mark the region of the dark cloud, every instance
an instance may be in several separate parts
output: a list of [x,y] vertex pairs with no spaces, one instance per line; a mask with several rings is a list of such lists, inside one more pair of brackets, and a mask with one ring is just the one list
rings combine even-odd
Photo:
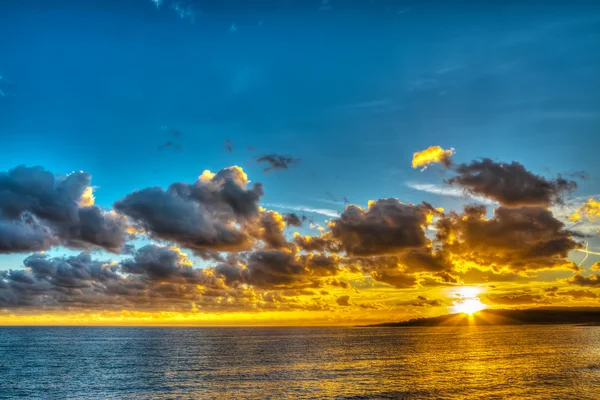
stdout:
[[284,213],[282,215],[287,226],[301,227],[306,219],[306,216],[299,217],[297,214],[293,213]]
[[93,261],[88,253],[83,253],[77,256],[71,257],[51,258],[42,254],[34,254],[24,260],[24,266],[28,269],[20,271],[5,271],[0,280],[0,305],[5,307],[14,306],[26,307],[30,306],[47,307],[52,307],[64,305],[73,307],[86,305],[101,297],[106,297],[109,291],[108,287],[121,282],[121,276],[117,274],[118,265],[105,261]]
[[315,277],[335,276],[341,271],[339,263],[339,257],[334,254],[330,255],[320,254],[308,254],[299,256],[300,261],[305,265],[309,275]]
[[553,203],[562,203],[563,195],[571,192],[577,188],[576,182],[564,179],[560,176],[554,179],[547,179],[526,170],[524,166],[518,162],[506,163],[499,163],[486,158],[485,159],[467,164],[460,164],[455,169],[458,175],[449,179],[448,183],[462,187],[469,193],[489,198],[497,201],[503,205],[512,207],[526,205],[536,205],[547,206]]
[[199,284],[206,282],[205,275],[202,270],[191,268],[192,264],[185,255],[175,248],[170,248],[153,245],[146,245],[138,250],[135,254],[134,258],[126,260],[122,262],[122,272],[136,275],[140,275],[151,281],[182,281],[190,283]]
[[420,307],[439,307],[444,305],[444,302],[438,299],[432,299],[430,300],[423,296],[418,296],[416,300],[410,303],[411,306]]
[[367,303],[363,303],[359,304],[359,307],[365,309],[377,310],[380,309],[385,308],[385,306],[383,304],[375,302],[365,302]]
[[58,243],[57,239],[55,238],[50,230],[34,221],[32,217],[24,216],[23,220],[7,221],[0,220],[0,253],[19,253],[45,250]]
[[278,213],[274,211],[265,211],[261,213],[257,231],[253,234],[261,239],[268,247],[276,249],[285,247],[287,244],[284,234],[285,222],[284,218]]
[[549,304],[552,302],[542,295],[537,295],[526,293],[509,293],[507,294],[489,294],[483,297],[482,300],[487,300],[493,304],[508,305],[533,304]]
[[296,235],[293,240],[294,244],[304,251],[346,253],[338,262],[350,271],[367,273],[375,280],[400,288],[414,287],[418,280],[415,274],[424,272],[431,273],[431,277],[440,281],[456,283],[456,278],[450,274],[453,266],[442,253],[433,253],[430,240],[425,234],[424,228],[428,225],[433,216],[441,213],[428,204],[424,203],[420,205],[404,204],[395,199],[383,199],[369,203],[368,210],[352,205],[348,206],[340,217],[329,222],[328,226],[330,231],[314,237]]
[[458,282],[458,278],[451,274],[452,266],[437,255],[432,254],[430,249],[424,249],[420,250],[409,250],[398,255],[375,256],[361,257],[347,257],[341,258],[340,263],[348,270],[355,272],[362,272],[368,274],[376,281],[382,282],[398,288],[405,288],[414,287],[421,280],[421,285],[428,286],[436,286],[442,284],[454,284]]
[[272,170],[284,169],[288,169],[290,165],[300,162],[300,159],[294,158],[288,155],[267,154],[257,157],[257,163],[267,163],[269,166],[264,169],[264,172],[268,172]]
[[327,234],[319,236],[307,236],[295,235],[292,242],[296,245],[302,250],[310,252],[322,252],[326,251],[333,252],[337,252],[341,251],[339,244],[332,239],[330,234]]
[[417,278],[412,274],[405,273],[401,271],[397,270],[390,269],[388,270],[380,270],[372,271],[370,274],[373,279],[387,284],[393,286],[397,288],[411,288],[417,285]]
[[375,255],[397,253],[406,249],[424,247],[429,243],[423,228],[428,224],[428,215],[438,212],[427,203],[416,205],[402,203],[395,199],[381,199],[370,203],[367,211],[355,205],[347,206],[339,218],[334,220],[329,223],[332,238],[338,241],[346,252],[350,255]]
[[574,298],[572,299],[590,298],[594,298],[594,299],[599,297],[598,294],[589,290],[566,290],[564,291],[558,292],[555,294],[562,296],[568,296]]
[[229,139],[225,139],[225,145],[224,145],[227,152],[232,153],[233,151],[233,144],[231,140]]
[[425,249],[409,250],[401,254],[398,258],[398,263],[404,265],[406,271],[415,272],[440,272],[452,270],[452,265],[450,261],[446,259],[442,253],[433,254],[430,248],[423,248]]
[[350,300],[350,296],[346,295],[342,295],[344,296],[340,296],[336,299],[336,303],[341,306],[349,306],[351,305]]
[[350,284],[332,277],[338,272],[337,257],[325,255],[296,255],[287,251],[265,250],[256,251],[239,258],[229,257],[214,269],[195,269],[185,253],[176,248],[148,245],[141,248],[130,258],[119,263],[108,260],[93,260],[89,253],[82,253],[77,256],[52,258],[43,254],[35,254],[24,260],[25,270],[0,272],[0,307],[6,308],[45,311],[72,309],[119,311],[125,309],[152,311],[160,310],[181,311],[202,310],[216,312],[232,310],[241,311],[284,310],[331,310],[331,306],[316,299],[311,302],[300,301],[297,296],[314,296],[318,294],[310,288],[319,288],[326,285],[349,288]]
[[109,213],[102,210],[95,206],[81,207],[78,211],[78,223],[59,227],[59,233],[65,240],[65,244],[72,247],[82,248],[86,248],[88,244],[92,244],[113,252],[120,252],[125,244],[125,236],[126,224],[123,217],[113,213]]
[[100,247],[113,252],[119,252],[126,240],[126,220],[121,216],[105,211],[94,205],[90,185],[92,176],[84,172],[74,172],[65,176],[57,176],[41,167],[30,167],[20,166],[6,172],[0,173],[0,252],[15,252],[44,250],[56,244],[79,248]]
[[184,310],[189,309],[192,302],[203,302],[204,290],[226,290],[222,281],[206,270],[192,268],[185,255],[176,249],[149,245],[140,249],[132,259],[126,260],[121,264],[106,260],[93,260],[89,253],[82,253],[77,256],[51,258],[43,254],[34,254],[24,260],[25,271],[6,271],[0,274],[0,307],[18,307],[42,309],[83,308],[87,309],[120,310],[124,308],[143,309],[171,309]]
[[[302,287],[308,283],[305,268],[292,252],[284,251],[257,251],[250,254],[247,261],[246,268],[218,266],[215,271],[218,273],[223,274],[225,278],[229,278],[228,283],[231,282],[231,277],[240,282],[263,288],[270,288],[283,287],[288,288],[298,286]],[[228,269],[233,268],[237,270],[235,274]]]
[[455,276],[450,273],[445,271],[441,271],[430,275],[431,279],[439,281],[445,284],[455,284],[460,283],[459,277]]
[[442,243],[444,253],[451,254],[454,261],[469,262],[484,267],[490,267],[496,271],[507,269],[518,272],[560,267],[564,268],[577,269],[575,264],[567,260],[568,252],[582,246],[571,238],[572,234],[566,230],[563,223],[555,218],[549,210],[541,207],[525,207],[515,208],[499,207],[494,210],[494,217],[486,219],[486,207],[473,205],[465,207],[462,215],[454,212],[443,215],[436,223],[437,230],[436,241]]
[[247,188],[248,178],[239,167],[231,167],[220,171],[216,175],[204,174],[193,184],[179,183],[171,184],[167,190],[156,187],[135,191],[115,203],[115,209],[131,218],[153,237],[174,242],[183,247],[198,250],[238,250],[250,248],[252,243],[248,233],[242,227],[253,222],[259,218],[259,200],[263,193],[262,184],[254,184],[251,188]]
[[232,285],[244,283],[258,288],[269,289],[283,288],[287,289],[314,288],[322,285],[321,278],[334,276],[341,271],[336,255],[314,255],[310,254],[298,255],[286,250],[257,250],[245,256],[245,267],[231,263],[221,263],[215,269],[215,274],[222,277],[228,285]]
[[577,274],[567,280],[568,283],[581,286],[596,287],[600,287],[600,274],[592,274],[588,277],[583,276],[579,274]]
[[93,281],[103,283],[113,280],[121,279],[121,275],[117,274],[118,268],[118,264],[108,261],[102,261],[92,260],[90,253],[82,253],[76,256],[57,258],[51,258],[43,254],[38,253],[26,258],[23,263],[25,267],[29,268],[35,277],[40,280],[46,280],[56,287],[69,288],[82,288],[91,287]]

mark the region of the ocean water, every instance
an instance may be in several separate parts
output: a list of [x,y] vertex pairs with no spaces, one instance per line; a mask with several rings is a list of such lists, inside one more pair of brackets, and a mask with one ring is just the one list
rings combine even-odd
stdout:
[[600,327],[554,326],[500,326],[494,327],[378,328],[148,328],[106,327],[0,327],[0,398],[57,399],[148,399],[197,398],[201,399],[320,398],[344,399],[415,398],[460,399],[464,398],[563,399],[600,399]]

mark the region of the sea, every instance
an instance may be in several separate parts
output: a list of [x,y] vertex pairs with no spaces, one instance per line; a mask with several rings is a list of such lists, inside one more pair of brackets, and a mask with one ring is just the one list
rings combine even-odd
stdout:
[[0,398],[51,399],[553,399],[600,399],[600,327],[554,325],[550,326],[491,326],[387,328],[334,327],[330,328],[286,327],[228,328],[170,327],[0,327]]

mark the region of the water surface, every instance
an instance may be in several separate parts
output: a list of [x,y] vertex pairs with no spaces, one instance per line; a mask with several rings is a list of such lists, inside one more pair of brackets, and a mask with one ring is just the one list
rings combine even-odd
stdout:
[[486,327],[394,328],[152,328],[96,327],[0,327],[0,398],[82,399],[193,398],[211,399],[302,398],[364,399],[373,398],[533,398],[545,399],[556,398],[591,399],[600,398],[600,327],[554,326],[494,326]]

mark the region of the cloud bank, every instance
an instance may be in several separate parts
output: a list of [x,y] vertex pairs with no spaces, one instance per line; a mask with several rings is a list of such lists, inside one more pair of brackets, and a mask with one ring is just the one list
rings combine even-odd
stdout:
[[[425,186],[411,185],[418,190],[458,197],[464,193],[485,203],[465,205],[463,209],[446,211],[426,202],[410,204],[391,197],[370,201],[366,207],[348,203],[341,212],[280,204],[260,204],[264,194],[263,184],[251,182],[240,166],[227,167],[217,172],[204,171],[194,182],[173,182],[166,188],[149,186],[124,195],[107,211],[96,206],[90,174],[81,171],[59,176],[40,167],[19,166],[0,174],[0,253],[34,253],[24,258],[23,269],[0,272],[0,308],[14,312],[50,312],[74,310],[121,310],[190,312],[329,311],[355,309],[364,312],[389,312],[399,307],[442,310],[453,302],[413,292],[472,284],[535,282],[536,275],[556,270],[568,275],[561,283],[573,289],[532,292],[490,292],[484,300],[497,305],[549,304],[561,298],[587,302],[598,297],[595,292],[576,288],[599,288],[598,275],[588,274],[568,258],[571,251],[584,249],[584,237],[570,230],[552,212],[577,186],[573,180],[536,175],[517,162],[505,163],[484,159],[457,165],[450,163],[450,152],[433,146],[412,162],[422,167],[440,161],[452,175],[443,185]],[[265,207],[317,213],[331,217],[316,235],[296,234],[308,217],[270,210]],[[412,291],[411,300],[396,302],[356,296],[370,286],[385,290]],[[596,219],[596,201],[590,198],[570,219]],[[82,251],[76,256],[52,257],[42,252],[59,246]],[[132,239],[152,241],[133,252]],[[265,159],[274,168],[280,168]]]

